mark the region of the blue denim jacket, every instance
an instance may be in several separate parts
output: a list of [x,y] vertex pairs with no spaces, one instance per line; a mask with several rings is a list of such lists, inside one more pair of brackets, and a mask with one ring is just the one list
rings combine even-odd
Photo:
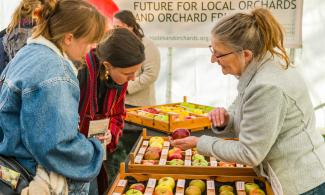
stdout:
[[99,141],[95,139],[88,139],[78,131],[78,105],[80,92],[77,78],[69,61],[59,54],[58,49],[50,42],[43,38],[43,43],[32,43],[27,45],[20,50],[15,57],[7,66],[1,76],[0,89],[0,154],[7,156],[14,156],[25,167],[33,174],[35,174],[37,164],[41,165],[48,171],[53,171],[73,180],[84,181],[89,181],[98,175],[102,163],[103,153],[101,145]]

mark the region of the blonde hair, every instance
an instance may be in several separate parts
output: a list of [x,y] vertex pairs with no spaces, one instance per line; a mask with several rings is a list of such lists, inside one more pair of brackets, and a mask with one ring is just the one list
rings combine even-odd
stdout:
[[10,23],[7,28],[7,33],[11,33],[13,30],[15,28],[20,25],[20,23],[21,19],[25,18],[30,20],[31,21],[32,21],[32,17],[35,10],[37,8],[41,6],[42,2],[41,0],[22,0],[19,5],[15,10]]
[[58,48],[62,50],[61,43],[66,33],[72,33],[75,39],[83,37],[88,37],[88,41],[93,43],[98,42],[104,37],[105,33],[106,25],[106,21],[105,17],[98,12],[96,8],[87,2],[83,0],[46,0],[43,5],[40,13],[38,17],[37,25],[32,35],[33,39],[39,36],[43,36],[47,39],[54,43]]
[[219,21],[212,31],[212,36],[215,36],[219,40],[224,43],[228,46],[236,50],[248,49],[252,51],[257,60],[261,60],[267,52],[270,52],[273,56],[276,55],[283,59],[285,62],[284,66],[286,70],[290,66],[290,61],[283,44],[284,35],[282,27],[274,17],[269,10],[262,8],[258,8],[253,10],[250,14],[242,13],[238,13],[224,18]]

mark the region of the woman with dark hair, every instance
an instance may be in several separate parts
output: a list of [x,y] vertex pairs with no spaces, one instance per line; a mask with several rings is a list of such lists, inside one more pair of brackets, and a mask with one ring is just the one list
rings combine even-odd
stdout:
[[[79,70],[78,76],[81,93],[79,108],[80,122],[80,131],[87,136],[90,134],[92,124],[102,124],[103,126],[111,136],[111,141],[106,148],[109,153],[113,152],[116,148],[124,126],[124,120],[126,112],[124,103],[128,82],[135,79],[135,73],[140,69],[141,65],[145,58],[144,51],[144,47],[140,40],[131,32],[126,29],[120,28],[109,31],[108,39],[100,44],[96,48],[89,51],[85,58],[86,66]],[[99,192],[103,191],[108,186],[107,181],[107,176],[103,168],[98,179]]]
[[144,36],[143,30],[137,22],[134,16],[131,11],[127,10],[122,10],[114,15],[113,22],[113,26],[116,28],[125,28],[135,33],[144,45],[145,49],[145,53],[146,59],[142,64],[141,68],[136,74],[135,81],[130,81],[127,89],[126,102],[127,106],[133,107],[136,106],[156,105],[155,92],[155,88],[154,83],[158,77],[160,68],[160,54],[158,49],[150,39]]

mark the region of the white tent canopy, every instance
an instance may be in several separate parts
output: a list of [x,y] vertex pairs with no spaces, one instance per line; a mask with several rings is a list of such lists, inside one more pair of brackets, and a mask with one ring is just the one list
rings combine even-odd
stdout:
[[[182,96],[187,96],[189,101],[192,102],[214,106],[220,106],[227,107],[232,101],[236,95],[236,87],[237,81],[234,77],[223,75],[220,68],[217,64],[210,63],[210,53],[208,48],[160,48],[162,63],[160,75],[156,83],[156,93],[158,104],[162,104],[170,102],[177,102],[182,101]],[[320,104],[325,102],[325,39],[323,36],[325,33],[325,24],[324,26],[325,15],[323,10],[325,10],[325,1],[321,0],[315,0],[311,1],[304,1],[303,9],[302,32],[302,49],[295,49],[293,59],[297,68],[298,68],[306,80],[313,103],[315,107]],[[0,0],[0,31],[8,25],[13,11],[20,1],[18,0]],[[325,128],[325,107],[316,111],[317,123],[318,128]],[[172,78],[169,82],[167,78]]]

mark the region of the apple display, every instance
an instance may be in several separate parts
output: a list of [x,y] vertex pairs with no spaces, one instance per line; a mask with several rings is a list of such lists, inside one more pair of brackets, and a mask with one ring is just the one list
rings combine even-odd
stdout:
[[222,185],[221,187],[220,185],[219,192],[225,191],[229,191],[233,192],[234,190],[233,186],[227,185]]
[[223,191],[218,194],[220,195],[235,195],[234,192],[230,191]]
[[144,156],[144,160],[158,160],[160,159],[161,149],[157,147],[149,147],[145,153]]
[[124,194],[127,195],[142,195],[144,194],[140,191],[135,189],[130,189]]
[[150,138],[149,141],[149,145],[150,145],[155,142],[157,142],[163,145],[164,141],[165,140],[161,137],[157,136],[154,136]]
[[195,159],[197,160],[192,161],[192,165],[195,166],[201,166],[205,167],[209,165],[207,161],[205,160],[199,159]]
[[152,142],[150,145],[150,147],[156,147],[162,149],[163,148],[163,144],[162,144],[159,142]]
[[174,159],[170,161],[167,161],[167,165],[171,165],[176,166],[184,165],[184,161],[181,159]]
[[163,177],[159,179],[158,184],[158,185],[163,184],[165,184],[169,186],[173,189],[174,189],[175,185],[175,180],[171,177]]
[[195,153],[192,157],[193,162],[195,160],[205,160],[205,157],[202,155],[196,153],[196,155]]
[[145,188],[144,184],[140,183],[134,183],[136,184],[132,184],[129,188],[129,189],[133,189],[141,191],[143,194],[145,190]]
[[260,187],[255,183],[245,183],[245,190],[247,194],[249,194],[251,190],[255,189],[259,189]]
[[163,184],[157,186],[156,187],[154,191],[154,195],[173,195],[173,191],[170,186]]
[[191,180],[189,184],[189,186],[197,186],[201,191],[202,194],[205,190],[206,186],[204,181],[197,179],[193,180]]
[[195,186],[191,186],[187,187],[185,191],[185,195],[201,195],[201,191],[199,187]]
[[265,195],[265,193],[262,189],[258,188],[255,188],[251,190],[248,195]]
[[175,131],[173,131],[172,135],[172,139],[179,139],[184,138],[190,136],[190,131],[188,129],[184,128],[180,128],[176,129]]

